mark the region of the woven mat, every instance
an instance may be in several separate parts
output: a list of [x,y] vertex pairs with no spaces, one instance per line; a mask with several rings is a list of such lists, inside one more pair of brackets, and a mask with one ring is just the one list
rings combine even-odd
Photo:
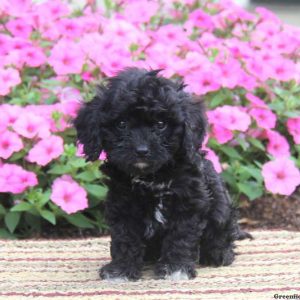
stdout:
[[240,299],[274,299],[274,294],[287,295],[300,294],[300,232],[274,231],[254,231],[254,241],[245,240],[238,242],[237,252],[240,254],[232,266],[217,268],[199,268],[197,279],[177,282],[164,280],[155,280],[151,269],[144,272],[142,280],[136,282],[118,283],[109,283],[98,279],[98,268],[109,261],[109,237],[77,240],[37,240],[15,241],[0,241],[0,299],[47,299],[51,298],[60,299],[141,299],[146,300],[181,299]]

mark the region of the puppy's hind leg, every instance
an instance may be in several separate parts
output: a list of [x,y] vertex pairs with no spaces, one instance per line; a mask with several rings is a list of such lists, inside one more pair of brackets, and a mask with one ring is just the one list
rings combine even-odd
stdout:
[[231,264],[234,260],[235,255],[234,250],[234,239],[232,228],[234,220],[230,220],[229,222],[232,223],[223,228],[217,228],[212,224],[208,224],[208,225],[202,237],[200,244],[200,258],[199,263],[202,265],[219,267],[217,266],[226,266]]

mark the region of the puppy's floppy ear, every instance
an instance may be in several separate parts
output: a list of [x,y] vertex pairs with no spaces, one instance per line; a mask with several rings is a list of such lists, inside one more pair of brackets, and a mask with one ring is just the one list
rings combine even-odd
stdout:
[[101,111],[102,105],[104,101],[104,88],[99,88],[96,95],[91,102],[85,103],[79,111],[77,116],[74,121],[74,125],[76,129],[77,133],[77,139],[83,146],[83,150],[86,157],[88,161],[94,161],[98,159],[100,154],[102,150],[103,138],[101,132]]
[[196,153],[201,148],[203,141],[205,137],[207,126],[207,119],[205,113],[205,108],[203,102],[203,100],[195,97],[196,98],[191,98],[186,102],[185,113],[184,129],[183,144],[184,153],[189,160],[193,160]]

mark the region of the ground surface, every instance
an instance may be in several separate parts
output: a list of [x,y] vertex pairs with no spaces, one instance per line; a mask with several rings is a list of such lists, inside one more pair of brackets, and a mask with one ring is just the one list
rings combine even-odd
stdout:
[[253,299],[257,300],[274,299],[274,294],[291,295],[300,292],[300,232],[282,231],[253,231],[254,240],[245,240],[238,243],[237,251],[239,254],[234,264],[228,267],[214,268],[199,268],[196,280],[175,282],[164,280],[155,280],[153,275],[152,268],[145,269],[142,280],[136,282],[118,283],[108,283],[98,278],[98,268],[109,261],[109,237],[70,240],[34,240],[12,241],[0,241],[0,299],[6,300],[41,299],[103,299],[107,300],[116,299],[141,299],[146,300],[183,299],[211,299],[216,300],[220,299],[241,300]]

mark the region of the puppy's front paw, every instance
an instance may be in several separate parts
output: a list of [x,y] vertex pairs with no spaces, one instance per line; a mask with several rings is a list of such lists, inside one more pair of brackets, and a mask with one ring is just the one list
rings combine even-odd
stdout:
[[161,279],[174,280],[172,281],[185,280],[192,279],[196,277],[197,273],[193,265],[194,264],[179,264],[161,263],[161,262],[156,265],[155,269],[155,273],[158,278]]
[[118,283],[121,282],[125,282],[129,280],[134,281],[138,280],[141,276],[141,270],[135,266],[134,265],[118,263],[111,262],[100,269],[99,274],[102,279]]

